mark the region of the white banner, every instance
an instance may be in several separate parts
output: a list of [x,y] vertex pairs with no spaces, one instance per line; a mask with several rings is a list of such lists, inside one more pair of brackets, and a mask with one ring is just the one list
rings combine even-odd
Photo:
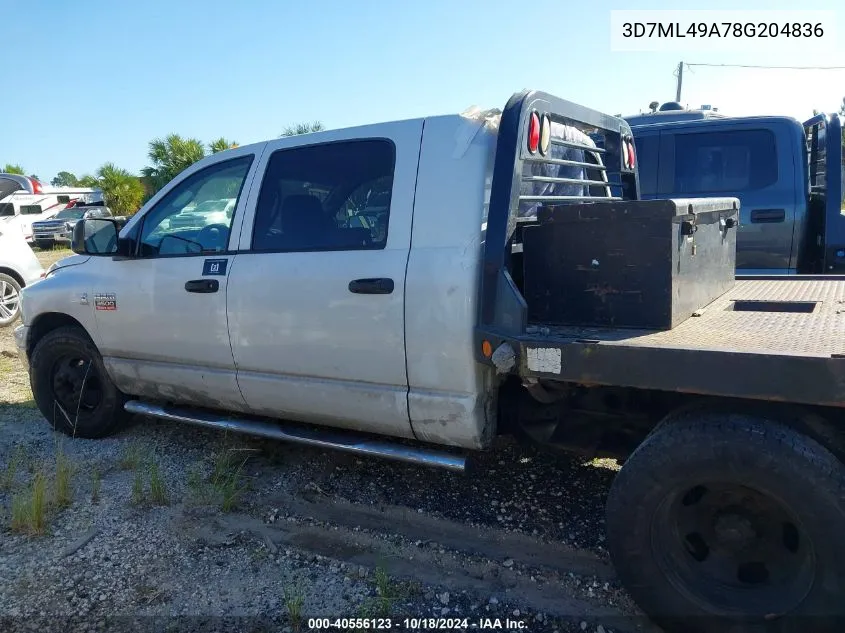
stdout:
[[[615,52],[634,51],[756,51],[765,50],[815,52],[828,52],[836,49],[836,14],[832,11],[797,10],[771,11],[743,10],[731,11],[719,10],[611,10],[611,50]],[[834,60],[828,65],[845,65],[845,59]]]

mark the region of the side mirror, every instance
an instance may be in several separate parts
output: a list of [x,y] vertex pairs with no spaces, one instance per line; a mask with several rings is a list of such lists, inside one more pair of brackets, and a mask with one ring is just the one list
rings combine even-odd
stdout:
[[73,228],[71,247],[74,253],[86,255],[109,255],[117,253],[119,228],[117,222],[110,218],[89,218],[78,221]]

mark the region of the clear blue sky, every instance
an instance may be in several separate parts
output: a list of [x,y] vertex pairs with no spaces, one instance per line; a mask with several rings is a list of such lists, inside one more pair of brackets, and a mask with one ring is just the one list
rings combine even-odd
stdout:
[[[86,174],[108,160],[135,172],[145,165],[149,140],[174,132],[208,141],[221,135],[244,144],[277,136],[287,124],[318,119],[333,127],[460,111],[472,105],[501,108],[511,93],[526,87],[539,89],[611,113],[636,113],[652,100],[673,100],[677,61],[719,63],[817,65],[845,65],[843,14],[839,12],[837,53],[750,52],[616,53],[610,51],[610,9],[673,9],[674,2],[466,0],[225,0],[147,0],[143,2],[104,0],[3,0],[4,91],[0,103],[0,164],[17,163],[46,181],[62,170]],[[845,72],[813,73],[697,68],[685,74],[683,101],[694,107],[706,102],[738,115],[759,112],[809,116],[812,109],[835,110],[845,95]],[[804,3],[714,0],[707,9],[799,9]],[[807,8],[833,10],[840,2],[820,0]]]

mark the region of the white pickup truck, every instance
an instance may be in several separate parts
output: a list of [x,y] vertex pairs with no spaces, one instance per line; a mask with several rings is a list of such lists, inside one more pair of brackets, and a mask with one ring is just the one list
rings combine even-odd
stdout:
[[[625,457],[607,503],[608,546],[622,582],[647,613],[669,631],[842,631],[845,612],[845,441],[842,432],[845,380],[845,284],[842,278],[734,279],[738,208],[735,199],[639,201],[635,147],[627,123],[538,91],[514,94],[502,111],[441,116],[329,131],[244,146],[204,158],[174,179],[123,227],[112,219],[87,219],[74,226],[73,256],[52,267],[43,281],[24,290],[17,343],[29,366],[34,399],[49,422],[68,434],[92,438],[112,433],[129,412],[463,471],[466,452],[490,449],[495,434],[512,432],[550,446]],[[208,200],[235,198],[234,214],[204,226],[183,227],[169,219]]]

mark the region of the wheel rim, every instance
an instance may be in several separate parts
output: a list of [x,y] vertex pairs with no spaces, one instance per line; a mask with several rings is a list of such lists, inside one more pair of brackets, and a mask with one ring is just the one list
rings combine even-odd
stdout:
[[745,486],[720,482],[712,482],[694,486],[666,498],[655,515],[652,525],[652,546],[655,559],[674,586],[698,604],[705,611],[716,614],[764,615],[788,613],[800,604],[810,591],[815,574],[816,558],[812,541],[795,514],[773,496]]
[[0,280],[0,321],[7,321],[12,319],[17,315],[20,299],[20,290],[17,285],[4,280]]
[[102,384],[98,374],[90,359],[85,358],[75,355],[66,355],[59,358],[53,363],[50,382],[54,399],[69,417],[71,422],[75,423],[77,416],[87,414],[97,410],[103,399]]

